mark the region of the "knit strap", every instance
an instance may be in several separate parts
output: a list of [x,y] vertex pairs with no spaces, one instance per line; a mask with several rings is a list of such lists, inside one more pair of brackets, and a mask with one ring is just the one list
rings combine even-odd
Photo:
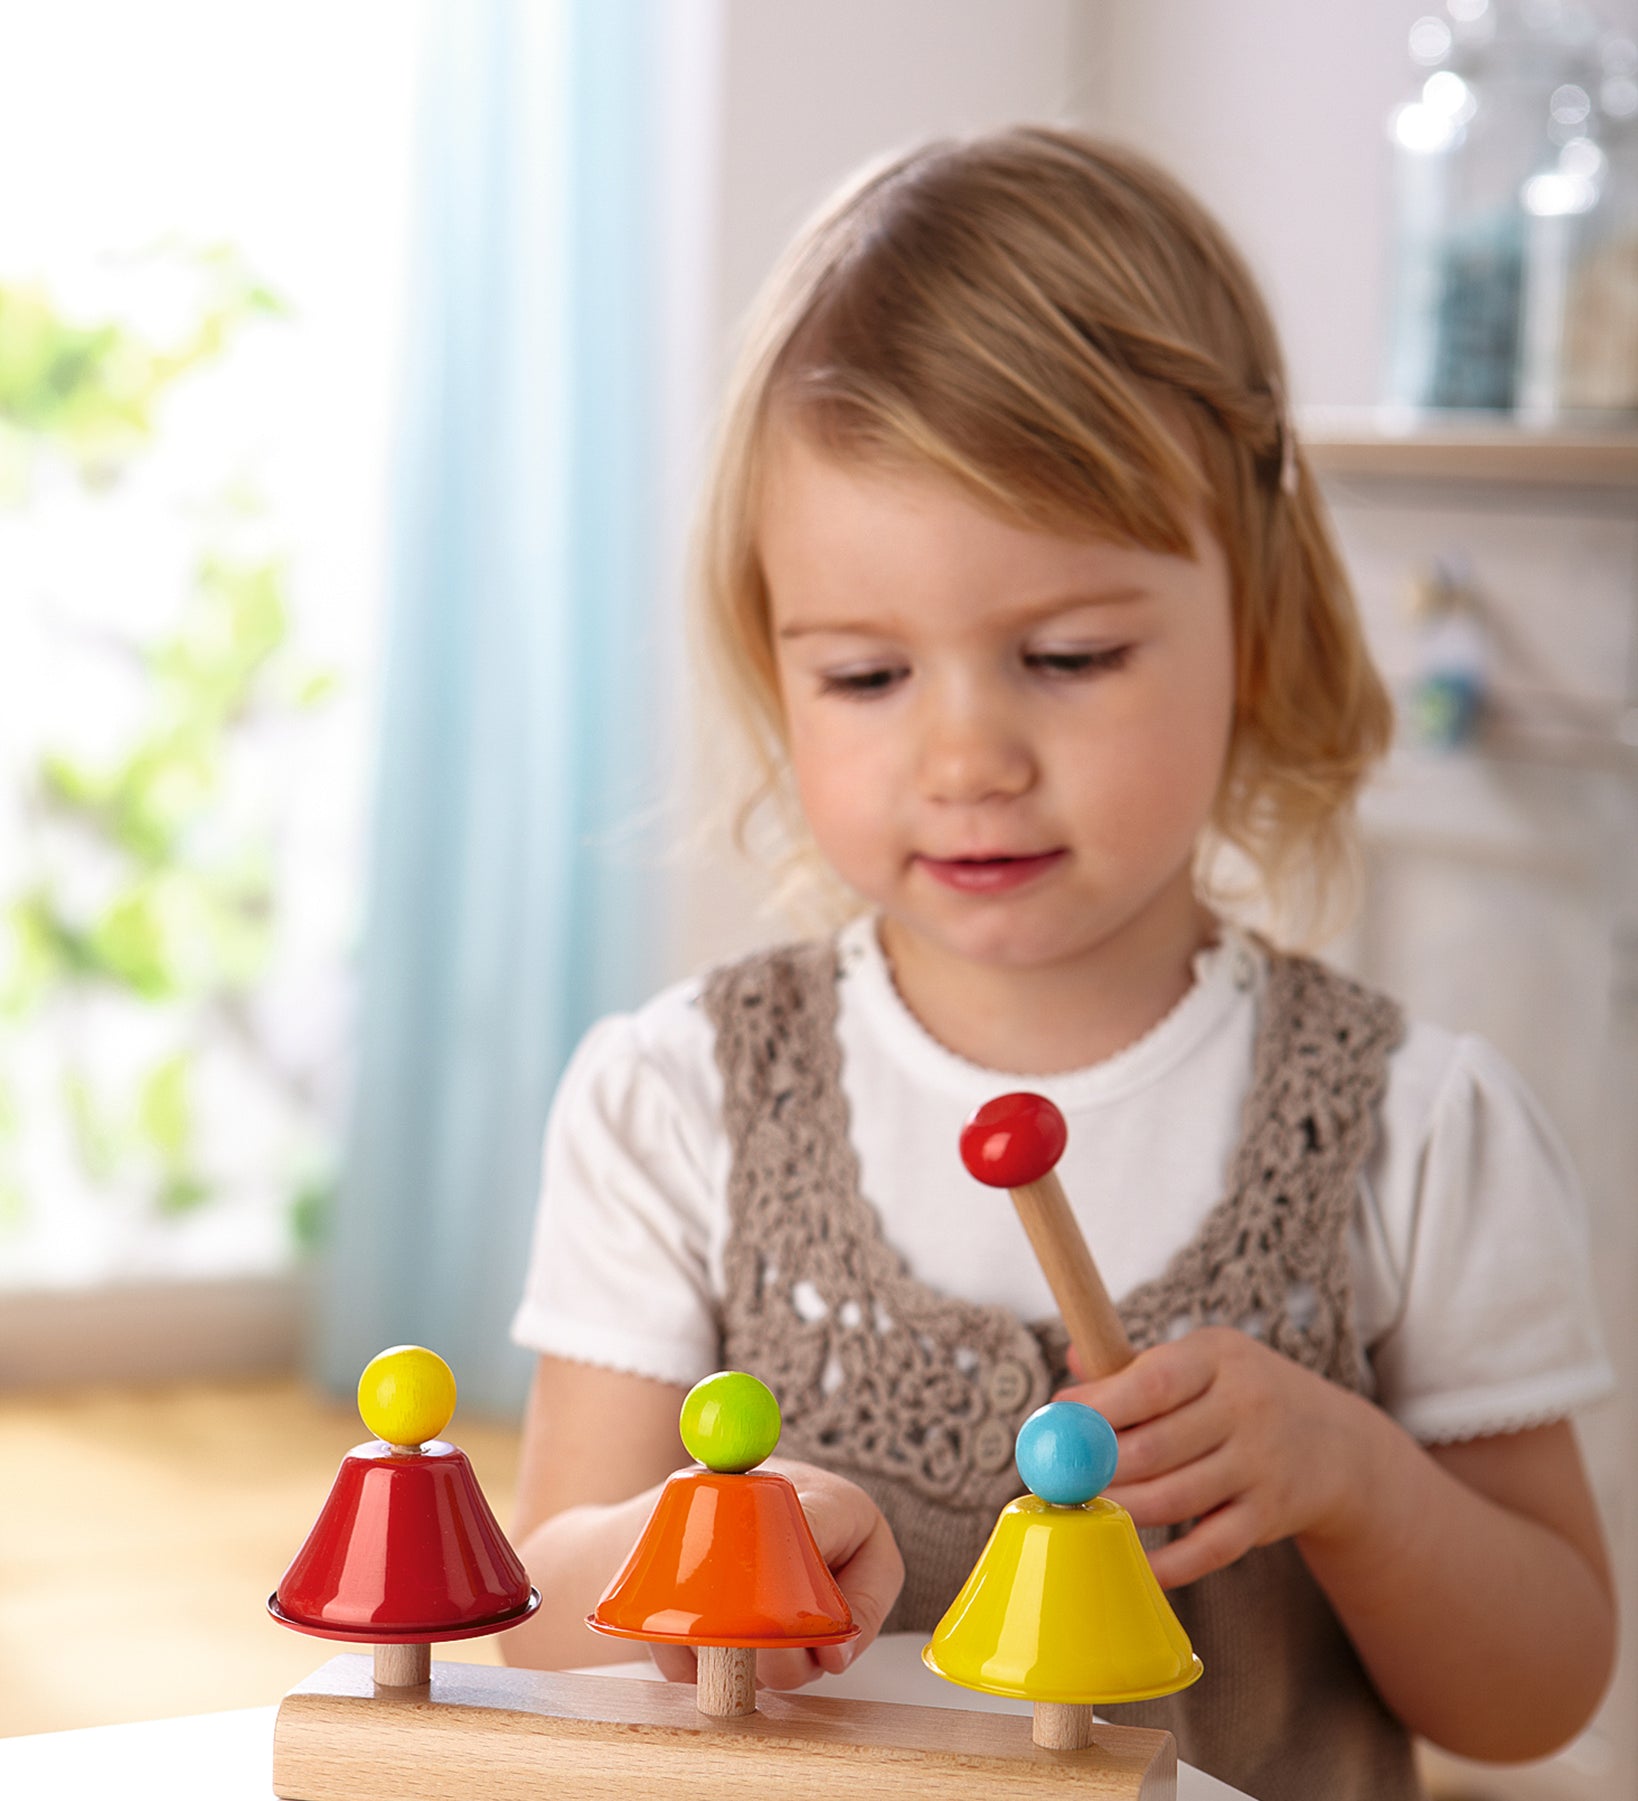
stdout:
[[1050,1396],[1054,1376],[1033,1333],[1001,1307],[976,1305],[940,1294],[911,1276],[861,1191],[841,1080],[834,948],[827,943],[764,952],[713,974],[703,996],[716,1032],[726,1131],[735,1151],[728,1195],[731,1226],[725,1257],[725,1349],[731,1363],[755,1370],[780,1398],[786,1453],[904,1482],[925,1499],[994,1511],[1019,1491],[1011,1460],[1017,1425]]
[[1362,1168],[1372,1143],[1377,1108],[1386,1084],[1388,1053],[1403,1034],[1403,1013],[1396,1003],[1309,958],[1271,953],[1250,1091],[1224,1197],[1161,1276],[1136,1288],[1119,1303],[1133,1345],[1141,1349],[1199,1326],[1229,1323],[1260,1338],[1290,1358],[1356,1391],[1370,1392],[1374,1382],[1355,1334],[1347,1238]]

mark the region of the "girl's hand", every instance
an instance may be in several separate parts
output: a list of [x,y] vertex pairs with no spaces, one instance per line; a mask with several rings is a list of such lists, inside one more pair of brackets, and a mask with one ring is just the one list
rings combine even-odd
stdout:
[[1236,1329],[1208,1326],[1142,1352],[1120,1373],[1066,1388],[1055,1398],[1081,1401],[1100,1411],[1117,1431],[1119,1454],[1115,1477],[1107,1492],[1142,1527],[1197,1521],[1188,1532],[1157,1550],[1149,1560],[1162,1587],[1179,1587],[1233,1562],[1249,1549],[1295,1535],[1329,1538],[1350,1532],[1366,1504],[1375,1411],[1360,1397],[1318,1376]]
[[[825,1673],[841,1673],[875,1639],[902,1586],[905,1568],[889,1527],[875,1504],[860,1486],[818,1466],[774,1457],[758,1467],[787,1476],[796,1489],[820,1551],[844,1595],[861,1633],[846,1645],[759,1652],[757,1659],[758,1686],[780,1689],[798,1688]],[[650,1645],[650,1651],[660,1672],[670,1681],[695,1681],[698,1668],[694,1651],[685,1647]]]

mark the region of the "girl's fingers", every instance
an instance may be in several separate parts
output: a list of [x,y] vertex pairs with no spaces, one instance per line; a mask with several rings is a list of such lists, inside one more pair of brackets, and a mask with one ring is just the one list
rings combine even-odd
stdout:
[[804,1513],[822,1555],[833,1572],[845,1567],[865,1548],[880,1517],[869,1499],[849,1484],[845,1487],[815,1487],[799,1481],[797,1486]]
[[1064,1390],[1055,1398],[1079,1400],[1097,1409],[1117,1431],[1170,1412],[1196,1398],[1211,1386],[1216,1369],[1208,1347],[1197,1342],[1207,1334],[1201,1333],[1141,1352],[1126,1368],[1114,1374]]
[[897,1598],[904,1581],[905,1570],[902,1555],[884,1520],[878,1529],[867,1538],[852,1558],[835,1572],[838,1583],[847,1599],[855,1620],[865,1630],[866,1642],[877,1633]]
[[1162,1588],[1177,1588],[1231,1564],[1257,1543],[1249,1508],[1232,1502],[1201,1519],[1189,1532],[1152,1553],[1149,1562]]
[[815,1680],[822,1672],[814,1652],[803,1647],[758,1652],[756,1670],[759,1687],[784,1690],[798,1688]]
[[835,1674],[845,1669],[877,1636],[903,1585],[904,1562],[885,1520],[867,1536],[851,1559],[833,1571],[855,1621],[861,1628],[860,1636],[844,1645],[817,1648],[815,1654],[823,1668]]
[[[829,1665],[819,1660],[841,1650],[851,1650],[852,1646],[809,1649],[804,1647],[758,1652],[756,1671],[759,1686],[782,1690],[798,1688],[815,1680]],[[682,1646],[651,1644],[649,1650],[656,1668],[667,1681],[693,1683],[698,1681],[698,1660],[694,1649]],[[846,1665],[833,1666],[839,1670]]]
[[1121,1431],[1115,1484],[1124,1487],[1150,1480],[1205,1457],[1226,1443],[1234,1426],[1209,1392],[1173,1411]]
[[844,1646],[819,1647],[815,1652],[820,1667],[838,1674],[873,1640],[898,1596],[904,1577],[903,1561],[891,1531],[876,1505],[854,1484],[834,1479],[812,1480],[814,1473],[797,1464],[786,1468],[794,1480],[818,1548],[832,1572],[862,1633]]
[[689,1647],[651,1643],[648,1648],[651,1658],[662,1676],[668,1681],[693,1683],[697,1681],[697,1659],[694,1651]]
[[1147,1481],[1111,1484],[1107,1497],[1126,1509],[1139,1527],[1173,1525],[1189,1519],[1202,1518],[1237,1497],[1244,1488],[1228,1448],[1220,1446],[1198,1459]]

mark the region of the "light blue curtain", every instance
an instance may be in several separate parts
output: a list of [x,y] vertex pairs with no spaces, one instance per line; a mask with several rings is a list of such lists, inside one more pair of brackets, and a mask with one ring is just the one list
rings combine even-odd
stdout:
[[330,1389],[348,1394],[369,1357],[397,1341],[428,1343],[451,1362],[466,1408],[512,1413],[524,1395],[531,1359],[507,1343],[506,1326],[520,1294],[549,1096],[569,1052],[593,1017],[639,1000],[654,984],[653,873],[630,826],[652,798],[656,680],[649,621],[654,469],[650,160],[651,82],[644,0],[433,0],[428,31],[371,865],[361,953],[355,1091],[315,1339],[316,1374]]

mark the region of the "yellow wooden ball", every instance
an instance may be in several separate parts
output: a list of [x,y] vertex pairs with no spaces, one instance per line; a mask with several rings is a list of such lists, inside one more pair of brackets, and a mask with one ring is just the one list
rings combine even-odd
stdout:
[[434,1352],[419,1346],[396,1346],[376,1355],[365,1368],[358,1385],[358,1408],[366,1426],[377,1438],[394,1445],[419,1445],[440,1436],[455,1410],[457,1392],[454,1377],[447,1363]]

